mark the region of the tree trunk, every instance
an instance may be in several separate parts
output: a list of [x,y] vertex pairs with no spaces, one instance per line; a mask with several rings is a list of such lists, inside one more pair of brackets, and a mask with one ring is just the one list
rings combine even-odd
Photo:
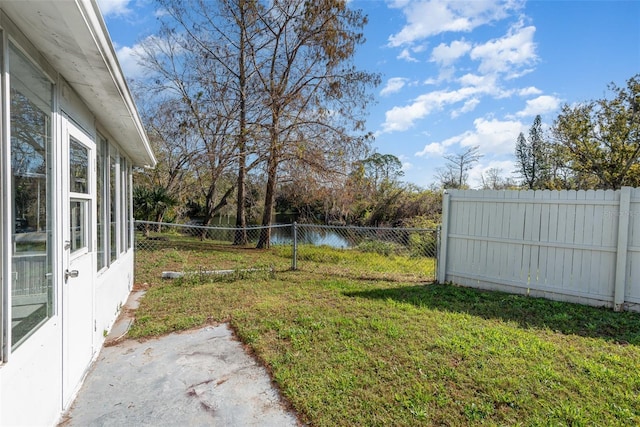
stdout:
[[234,245],[246,245],[248,241],[246,226],[245,193],[246,167],[246,83],[245,56],[245,47],[246,29],[244,25],[245,7],[244,2],[240,2],[240,10],[241,22],[239,62],[239,83],[240,107],[238,145],[238,168],[237,191],[236,228],[234,239]]
[[256,247],[260,249],[265,249],[270,247],[272,212],[275,200],[275,193],[277,178],[278,157],[277,142],[277,134],[272,130],[271,140],[270,155],[268,159],[267,170],[267,181],[263,215],[262,220],[262,226],[266,227],[261,230],[259,241]]
[[[213,203],[213,198],[215,195],[215,187],[211,188],[209,192],[206,197],[206,208],[205,215],[203,221],[203,226],[208,226],[211,221],[216,214],[224,207],[228,204],[228,199],[235,190],[235,186],[231,186],[225,193],[221,198],[219,202],[214,206]],[[203,228],[200,235],[202,241],[205,239],[207,234],[207,229]]]
[[[207,227],[210,223],[214,215],[213,198],[215,191],[215,186],[212,186],[207,193],[205,199],[205,211],[202,226]],[[207,237],[208,230],[206,228],[202,228],[200,231],[200,239],[204,241]]]
[[[237,198],[236,221],[236,228],[233,245],[246,245],[248,241],[246,226],[245,191],[246,163],[246,157],[244,153],[239,154],[239,161],[237,187]],[[242,146],[240,149],[245,150]]]

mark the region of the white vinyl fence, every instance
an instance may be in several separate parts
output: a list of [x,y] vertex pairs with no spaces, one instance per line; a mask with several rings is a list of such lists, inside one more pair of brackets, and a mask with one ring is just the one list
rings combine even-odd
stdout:
[[556,191],[533,191],[449,190],[443,197],[443,218],[438,275],[438,282],[452,282],[465,286],[504,291],[623,310],[640,311],[640,188],[624,187],[620,190]]

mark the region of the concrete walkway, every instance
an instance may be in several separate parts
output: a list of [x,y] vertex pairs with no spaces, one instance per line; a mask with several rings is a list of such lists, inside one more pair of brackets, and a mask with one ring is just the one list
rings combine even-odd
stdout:
[[227,325],[223,324],[170,335],[145,341],[125,340],[103,349],[88,375],[74,403],[63,419],[61,426],[298,426],[296,416],[286,410],[265,369],[246,353]]

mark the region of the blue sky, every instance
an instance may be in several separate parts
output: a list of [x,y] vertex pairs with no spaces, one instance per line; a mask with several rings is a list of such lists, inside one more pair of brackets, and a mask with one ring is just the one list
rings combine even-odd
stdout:
[[[482,173],[491,168],[500,168],[506,177],[516,169],[513,152],[519,132],[527,133],[536,115],[541,114],[544,124],[551,125],[563,104],[573,104],[609,96],[606,89],[609,81],[623,87],[627,80],[640,71],[640,1],[563,1],[477,0],[466,1],[352,0],[351,5],[364,11],[370,21],[365,30],[366,41],[357,54],[356,63],[360,68],[381,73],[383,83],[375,90],[376,102],[370,109],[366,127],[377,136],[374,145],[379,153],[396,155],[403,162],[405,175],[403,180],[425,187],[434,182],[436,169],[444,165],[443,155],[461,152],[477,144],[483,157],[470,174],[471,187],[480,187]],[[142,72],[135,59],[139,42],[155,32],[158,12],[152,0],[98,0],[124,72],[127,77],[139,77]]]

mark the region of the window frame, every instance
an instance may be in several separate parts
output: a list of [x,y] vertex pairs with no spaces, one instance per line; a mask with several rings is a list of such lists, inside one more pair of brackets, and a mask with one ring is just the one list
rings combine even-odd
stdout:
[[109,144],[108,182],[109,206],[108,219],[109,217],[109,239],[108,243],[109,253],[109,267],[120,258],[119,244],[120,246],[119,219],[119,194],[118,190],[120,178],[119,169],[119,164],[118,160],[119,156],[118,150],[113,145]]
[[119,164],[119,171],[120,181],[118,187],[120,193],[118,198],[120,202],[119,218],[121,222],[120,226],[118,229],[120,234],[119,245],[119,254],[122,255],[128,251],[127,242],[128,224],[127,211],[127,202],[127,160],[121,153],[118,158]]
[[[107,269],[130,250],[134,245],[133,214],[132,173],[133,169],[131,162],[122,149],[98,131],[98,144],[102,144],[102,149],[98,149],[104,158],[101,163],[103,175],[103,189],[97,188],[96,195],[100,194],[102,198],[102,212],[98,211],[97,215],[104,223],[104,231],[103,242],[97,241],[98,257],[102,256],[99,251],[104,250],[104,264],[101,268],[97,268],[98,273]],[[101,160],[96,152],[96,163]],[[96,174],[100,173],[98,164],[96,168]],[[100,259],[96,264],[100,267]]]
[[10,217],[5,219],[8,215],[12,190],[6,185],[10,183],[11,166],[10,153],[10,136],[7,126],[7,118],[9,101],[6,96],[9,91],[6,65],[8,61],[8,41],[4,29],[0,28],[0,70],[1,74],[0,81],[0,121],[1,125],[0,144],[0,182],[6,190],[0,193],[0,366],[8,360],[10,351],[6,343],[10,340],[7,334],[8,319],[10,315],[9,300],[9,287],[6,278],[10,277],[9,246],[9,231]]
[[[55,246],[60,229],[57,225],[59,216],[57,205],[60,201],[55,188],[59,183],[57,178],[60,166],[56,150],[59,136],[58,109],[58,83],[50,76],[58,74],[46,64],[27,39],[21,37],[19,31],[3,20],[3,25],[8,28],[0,28],[1,45],[2,101],[0,112],[2,119],[1,155],[4,172],[0,177],[3,188],[2,221],[3,238],[0,252],[2,263],[2,275],[5,279],[0,282],[1,290],[0,333],[0,363],[7,363],[12,353],[54,317],[58,314],[59,288],[57,277],[58,256]],[[14,191],[12,163],[11,116],[12,112],[11,79],[11,66],[9,58],[12,51],[23,59],[31,68],[39,73],[39,78],[47,83],[50,100],[43,99],[29,87],[23,85],[28,96],[20,92],[40,109],[39,103],[44,101],[46,116],[49,122],[48,128],[49,140],[46,146],[47,177],[46,182],[47,208],[45,229],[47,238],[45,251],[46,257],[46,282],[47,290],[46,315],[15,343],[12,335],[13,305],[12,291],[13,263],[14,254],[13,243],[15,215],[14,208]]]
[[108,182],[109,178],[108,174],[109,168],[109,144],[107,139],[99,133],[97,134],[96,153],[96,217],[97,232],[96,241],[96,271],[99,273],[109,268],[110,264],[109,241],[110,236],[109,217],[109,187]]
[[[70,135],[68,135],[69,151],[69,164],[67,165],[69,169],[69,186],[68,191],[69,203],[79,203],[83,208],[83,215],[82,220],[84,228],[84,244],[79,248],[74,248],[73,236],[73,232],[69,232],[71,248],[70,257],[72,259],[90,252],[93,248],[93,237],[91,232],[93,219],[91,213],[91,207],[95,190],[93,185],[97,178],[91,162],[92,158],[92,148],[87,146],[83,143]],[[71,144],[76,144],[86,151],[86,160],[87,164],[86,171],[87,175],[86,179],[87,181],[85,191],[79,192],[72,188],[71,165]],[[69,220],[73,220],[71,214]],[[68,227],[72,226],[69,222]],[[73,211],[69,208],[71,213]]]
[[129,160],[126,173],[127,183],[128,187],[126,196],[127,198],[127,217],[128,221],[127,228],[127,245],[128,249],[133,250],[133,247],[135,239],[135,222],[133,214],[133,168]]

